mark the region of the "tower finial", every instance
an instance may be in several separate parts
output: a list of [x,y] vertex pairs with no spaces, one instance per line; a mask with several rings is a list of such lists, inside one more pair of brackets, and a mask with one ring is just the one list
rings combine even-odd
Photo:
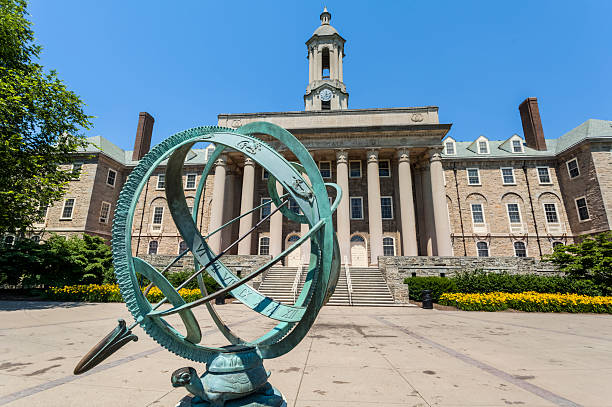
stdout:
[[324,8],[324,9],[320,16],[321,24],[322,25],[328,25],[330,24],[331,16],[326,7],[325,5]]

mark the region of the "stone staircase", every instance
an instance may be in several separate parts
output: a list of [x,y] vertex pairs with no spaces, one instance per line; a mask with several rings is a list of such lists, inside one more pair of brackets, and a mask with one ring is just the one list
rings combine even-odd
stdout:
[[[351,276],[352,288],[352,305],[361,306],[392,306],[396,305],[388,287],[378,268],[350,268],[349,272]],[[294,299],[291,291],[297,271],[297,267],[273,267],[268,272],[259,288],[261,293],[285,304],[294,304]],[[346,306],[351,305],[345,269],[342,267],[335,291],[327,305],[337,305]],[[304,268],[298,290],[298,294],[302,287],[306,276],[306,268]]]

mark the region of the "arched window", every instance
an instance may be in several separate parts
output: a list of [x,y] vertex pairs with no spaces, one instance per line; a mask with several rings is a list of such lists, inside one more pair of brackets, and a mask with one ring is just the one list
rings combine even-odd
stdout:
[[11,246],[13,245],[15,240],[15,236],[11,235],[6,235],[4,238],[4,243],[7,245]]
[[365,240],[362,236],[358,235],[355,235],[351,237],[350,241],[353,242],[365,242]]
[[330,79],[330,56],[329,49],[327,48],[323,48],[322,53],[322,79]]
[[149,242],[148,250],[148,254],[153,255],[157,254],[158,248],[158,242],[154,240]]
[[292,235],[286,240],[291,243],[295,242],[299,240],[299,236],[297,235]]
[[384,237],[383,240],[383,255],[386,256],[395,256],[395,248],[394,239],[391,237]]
[[259,255],[269,255],[270,238],[268,237],[260,237],[259,242],[259,249],[258,251]]
[[477,242],[477,245],[478,257],[489,257],[489,247],[487,242]]
[[37,243],[40,242],[41,238],[40,235],[33,235],[31,238],[32,241]]
[[185,241],[181,241],[179,244],[179,254],[183,253],[184,251],[188,249],[187,245]]
[[515,254],[516,257],[527,257],[525,242],[514,242],[514,246]]
[[552,244],[553,249],[557,247],[558,246],[563,246],[563,243],[559,241],[554,241]]

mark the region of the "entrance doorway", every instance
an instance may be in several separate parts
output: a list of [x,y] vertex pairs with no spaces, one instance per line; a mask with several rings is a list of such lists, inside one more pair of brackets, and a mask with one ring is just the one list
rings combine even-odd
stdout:
[[[286,265],[289,267],[298,267],[301,261],[301,248],[297,248],[287,255],[286,260]],[[286,243],[286,250],[292,245],[298,240],[299,240],[299,236],[295,234],[288,236]]]
[[350,240],[351,244],[351,265],[354,267],[367,267],[368,265],[367,251],[366,242],[364,237],[360,235],[353,235]]

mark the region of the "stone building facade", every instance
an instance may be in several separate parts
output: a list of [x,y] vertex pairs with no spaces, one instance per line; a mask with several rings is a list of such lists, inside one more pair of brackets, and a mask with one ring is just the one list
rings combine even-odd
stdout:
[[[235,128],[254,121],[268,121],[286,128],[308,148],[326,180],[339,184],[345,195],[334,216],[343,261],[355,266],[377,265],[379,256],[499,256],[538,257],[551,252],[555,244],[573,242],[581,236],[610,230],[612,219],[612,121],[591,119],[556,139],[545,139],[535,98],[529,98],[519,106],[524,133],[497,140],[481,136],[472,141],[457,141],[447,136],[452,124],[439,122],[437,106],[394,108],[348,109],[348,91],[343,81],[344,40],[330,24],[331,14],[325,10],[321,15],[321,23],[307,43],[309,79],[304,98],[304,111],[227,114],[218,115],[218,125]],[[82,165],[82,178],[72,183],[64,201],[48,209],[44,233],[89,233],[109,238],[116,198],[128,174],[149,149],[154,118],[141,112],[134,151],[124,151],[102,137],[92,137],[90,149],[75,156],[75,165]],[[266,172],[237,151],[229,151],[216,161],[199,207],[197,223],[203,235],[268,200]],[[185,248],[173,223],[165,200],[163,163],[149,180],[136,210],[133,233],[135,253],[176,255]],[[277,255],[306,232],[305,227],[276,214],[229,252],[235,255]],[[183,183],[191,207],[200,177],[214,146],[193,150],[186,162]],[[224,249],[272,210],[266,206],[209,239],[214,250]],[[309,247],[304,247],[285,259],[285,266],[306,263]],[[264,134],[263,138],[283,153],[282,146]],[[295,158],[284,151],[287,160]]]

